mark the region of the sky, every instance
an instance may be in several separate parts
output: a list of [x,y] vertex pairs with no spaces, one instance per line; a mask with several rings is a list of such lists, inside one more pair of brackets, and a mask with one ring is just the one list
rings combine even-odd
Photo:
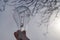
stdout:
[[[44,7],[43,9],[38,11],[38,12],[35,16],[31,18],[29,22],[26,26],[27,37],[31,40],[60,40],[60,22],[59,24],[60,20],[60,12],[58,12],[58,14],[56,18],[55,17],[56,14],[55,14],[57,10],[54,11],[49,20],[49,21],[48,25],[49,23],[48,29],[47,31],[47,26],[46,28],[47,24],[48,23],[42,23],[42,25],[40,25],[42,19],[43,19],[41,15],[44,15],[43,14],[43,12],[45,11],[42,11],[46,9]],[[16,40],[14,36],[14,31],[15,33],[18,29],[18,28],[15,21],[13,17],[13,10],[11,9],[14,9],[14,6],[10,6],[6,5],[5,10],[6,11],[0,12],[0,40]],[[49,15],[49,14],[47,14],[43,16],[45,17],[43,18],[47,18]],[[48,31],[48,33],[46,32]],[[42,14],[41,14],[41,13],[42,13]]]

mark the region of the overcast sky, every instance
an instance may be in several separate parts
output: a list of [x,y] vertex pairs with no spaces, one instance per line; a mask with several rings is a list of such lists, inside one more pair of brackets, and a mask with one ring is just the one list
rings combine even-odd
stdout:
[[[60,22],[60,12],[58,12],[58,17],[56,19],[55,16],[56,14],[55,14],[57,10],[53,12],[52,16],[50,17],[50,19],[49,19],[48,33],[47,33],[47,27],[46,26],[47,26],[47,23],[46,24],[45,23],[42,23],[42,25],[40,25],[41,21],[43,18],[41,18],[41,15],[43,14],[43,10],[45,10],[45,8],[43,8],[42,10],[38,11],[38,13],[33,18],[32,17],[28,24],[26,25],[26,32],[27,32],[27,36],[28,36],[28,38],[30,38],[30,40],[60,40],[60,29],[59,28],[60,28],[60,23],[59,22]],[[13,14],[13,10],[12,9],[14,9],[14,6],[8,6],[7,4],[5,8],[5,11],[2,12],[0,12],[0,40],[16,40],[13,33],[18,30],[18,28],[15,21],[14,21],[12,13]],[[44,15],[44,18],[48,17],[49,16],[49,14]],[[55,21],[54,18],[55,18]],[[42,14],[41,13],[42,13]],[[59,25],[58,24],[59,24]]]

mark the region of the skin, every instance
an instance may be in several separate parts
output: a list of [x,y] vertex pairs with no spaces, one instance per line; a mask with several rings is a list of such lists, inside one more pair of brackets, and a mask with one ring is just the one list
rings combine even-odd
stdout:
[[25,31],[16,30],[18,31],[14,32],[14,35],[17,40],[29,40],[26,35],[26,31],[24,30]]

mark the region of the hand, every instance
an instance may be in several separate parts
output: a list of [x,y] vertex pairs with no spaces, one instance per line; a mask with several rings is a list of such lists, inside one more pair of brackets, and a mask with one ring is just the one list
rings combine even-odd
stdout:
[[14,31],[14,35],[17,40],[29,40],[26,36],[26,31],[22,31],[18,30],[15,32]]

